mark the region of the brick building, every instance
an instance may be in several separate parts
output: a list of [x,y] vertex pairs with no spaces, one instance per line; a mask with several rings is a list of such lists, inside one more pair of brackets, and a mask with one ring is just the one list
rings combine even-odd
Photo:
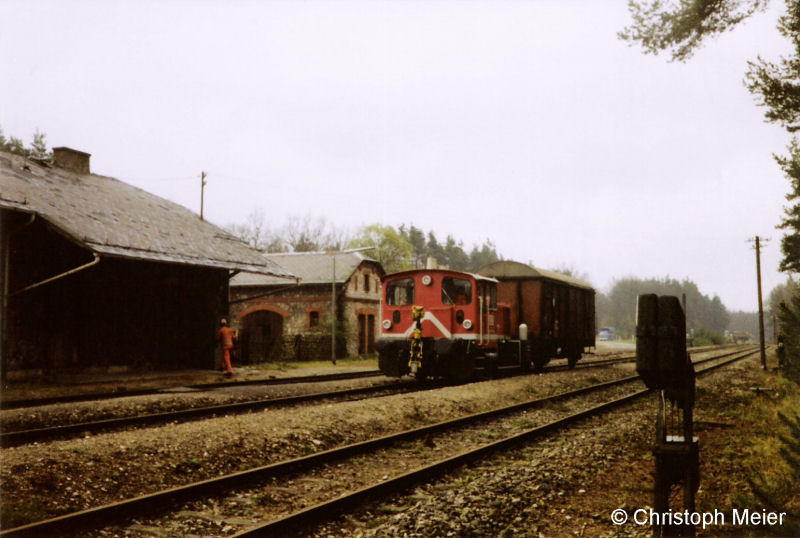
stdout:
[[235,329],[239,330],[239,359],[243,362],[289,359],[300,360],[323,360],[331,357],[331,344],[332,294],[335,294],[334,310],[337,321],[336,357],[372,354],[379,327],[380,280],[384,273],[380,263],[357,252],[266,254],[267,258],[298,278],[298,284],[288,284],[286,279],[243,273],[231,279],[230,307]]
[[214,368],[215,332],[219,317],[228,311],[228,282],[232,271],[285,275],[283,270],[237,239],[187,209],[115,179],[89,173],[89,154],[65,148],[54,148],[54,162],[36,161],[0,151],[0,289],[2,293],[0,363],[3,377],[50,377],[66,372],[167,368]]

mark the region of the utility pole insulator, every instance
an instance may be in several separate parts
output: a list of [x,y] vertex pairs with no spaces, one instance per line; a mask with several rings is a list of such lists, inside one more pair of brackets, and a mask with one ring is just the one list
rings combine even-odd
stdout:
[[204,198],[204,187],[205,187],[207,183],[205,179],[206,175],[206,174],[203,170],[201,173],[201,190],[200,213],[200,219],[203,220]]

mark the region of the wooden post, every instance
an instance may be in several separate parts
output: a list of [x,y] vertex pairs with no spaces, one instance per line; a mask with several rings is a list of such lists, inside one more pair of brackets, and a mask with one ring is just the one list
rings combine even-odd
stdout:
[[336,353],[335,349],[336,341],[335,335],[336,325],[336,287],[335,283],[336,275],[336,255],[335,252],[332,256],[333,267],[332,271],[331,294],[331,360],[332,364],[336,365]]
[[759,318],[759,329],[760,351],[761,364],[763,370],[767,370],[765,350],[765,335],[763,315],[762,293],[760,263],[760,237],[756,235],[755,240],[757,279],[758,298]]

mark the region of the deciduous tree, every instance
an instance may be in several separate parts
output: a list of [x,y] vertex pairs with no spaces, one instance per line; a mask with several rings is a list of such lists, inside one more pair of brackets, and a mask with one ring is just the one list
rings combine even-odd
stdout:
[[390,226],[381,225],[376,223],[363,227],[356,233],[355,237],[348,242],[347,247],[352,248],[366,247],[371,246],[376,248],[365,254],[379,261],[387,273],[400,271],[412,268],[411,263],[413,249],[407,238]]

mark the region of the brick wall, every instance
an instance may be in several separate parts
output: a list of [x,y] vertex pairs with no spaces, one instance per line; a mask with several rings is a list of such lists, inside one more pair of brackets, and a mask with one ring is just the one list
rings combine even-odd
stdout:
[[[261,315],[270,328],[281,323],[280,336],[276,335],[269,344],[262,346],[270,348],[256,353],[249,352],[240,358],[245,362],[257,362],[261,360],[325,360],[331,358],[331,284],[300,285],[295,287],[285,288],[263,297],[245,298],[264,294],[270,290],[266,287],[232,287],[230,311],[231,327],[243,333],[251,332],[250,342],[255,335],[248,323],[257,312],[270,313]],[[367,351],[363,339],[370,334],[376,339],[378,334],[380,289],[380,273],[375,265],[363,262],[344,284],[337,285],[337,297],[336,314],[338,318],[339,333],[336,344],[338,357],[358,355],[359,349],[359,335],[362,339],[361,351]],[[372,332],[364,324],[371,320]],[[359,316],[363,316],[363,321],[359,322]]]

